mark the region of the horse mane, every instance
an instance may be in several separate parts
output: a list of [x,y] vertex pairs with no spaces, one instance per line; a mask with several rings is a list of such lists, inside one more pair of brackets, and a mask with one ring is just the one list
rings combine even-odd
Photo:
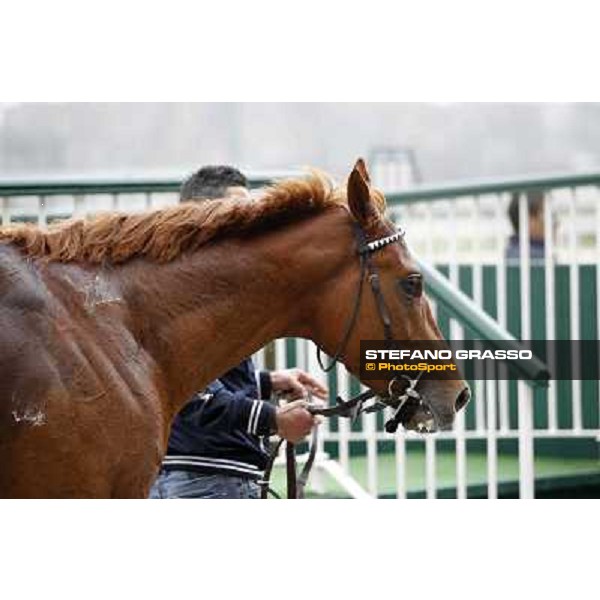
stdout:
[[[20,224],[0,228],[0,244],[14,244],[25,256],[61,262],[77,262],[118,264],[137,257],[144,257],[157,262],[170,262],[185,252],[192,252],[218,239],[260,233],[321,212],[331,206],[346,204],[345,194],[339,189],[335,189],[329,177],[316,170],[305,177],[281,181],[267,188],[258,200],[223,199],[204,202],[187,202],[173,207],[136,214],[114,212],[101,214],[91,218],[72,219],[53,224],[44,229],[30,224]],[[385,201],[382,194],[374,190],[373,199],[382,213],[385,208]]]

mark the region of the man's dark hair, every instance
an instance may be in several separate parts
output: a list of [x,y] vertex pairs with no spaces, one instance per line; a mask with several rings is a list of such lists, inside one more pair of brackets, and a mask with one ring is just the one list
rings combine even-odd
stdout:
[[224,165],[218,165],[214,166],[206,166],[201,168],[187,179],[182,185],[180,191],[180,201],[184,202],[196,199],[216,199],[223,198],[226,194],[228,188],[233,187],[248,187],[248,182],[246,178],[240,171],[233,167]]
[[[537,216],[543,208],[545,194],[543,190],[529,190],[526,194],[529,216]],[[520,220],[519,217],[519,199],[522,193],[520,192],[516,192],[511,195],[511,200],[508,211],[508,215],[512,225],[515,234],[519,233]]]

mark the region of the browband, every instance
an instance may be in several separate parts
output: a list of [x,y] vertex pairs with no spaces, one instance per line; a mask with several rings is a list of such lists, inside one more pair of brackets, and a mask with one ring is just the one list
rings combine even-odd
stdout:
[[405,231],[400,228],[397,232],[389,236],[375,240],[376,241],[369,242],[362,246],[359,250],[359,254],[364,254],[373,252],[390,244],[400,240],[405,235]]

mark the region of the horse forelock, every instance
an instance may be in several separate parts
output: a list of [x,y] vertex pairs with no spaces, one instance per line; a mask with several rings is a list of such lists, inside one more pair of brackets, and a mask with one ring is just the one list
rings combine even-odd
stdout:
[[[45,229],[27,223],[0,228],[0,243],[16,245],[25,256],[52,261],[119,264],[137,257],[144,257],[157,262],[170,262],[185,252],[193,251],[214,241],[227,237],[257,234],[319,213],[332,206],[347,204],[343,188],[335,188],[330,177],[313,169],[307,177],[284,180],[266,189],[257,200],[225,199],[199,203],[193,202],[139,214],[107,213],[86,219],[73,219],[54,224]],[[381,213],[385,211],[385,200],[382,194],[373,189],[373,200]]]

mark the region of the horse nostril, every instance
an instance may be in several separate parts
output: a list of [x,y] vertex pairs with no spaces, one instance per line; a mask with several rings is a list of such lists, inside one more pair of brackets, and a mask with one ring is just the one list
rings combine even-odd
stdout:
[[459,395],[456,400],[455,405],[455,409],[457,413],[464,407],[467,405],[470,399],[471,395],[469,387],[465,387]]

